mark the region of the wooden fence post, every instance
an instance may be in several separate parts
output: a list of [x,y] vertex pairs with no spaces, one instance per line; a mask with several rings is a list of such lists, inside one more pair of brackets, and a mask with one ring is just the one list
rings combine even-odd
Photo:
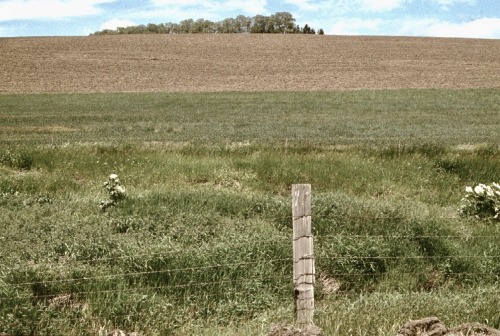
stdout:
[[294,306],[295,310],[296,326],[301,329],[307,326],[313,325],[314,305],[314,293],[315,271],[313,248],[313,240],[311,226],[311,184],[294,184],[292,187],[292,206],[293,228],[293,271],[294,293]]

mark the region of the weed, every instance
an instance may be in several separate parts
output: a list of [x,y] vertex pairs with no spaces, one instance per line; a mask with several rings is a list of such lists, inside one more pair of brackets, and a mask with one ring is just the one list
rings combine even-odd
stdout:
[[13,149],[7,149],[0,153],[0,164],[14,169],[25,170],[30,170],[34,165],[35,160],[32,154],[24,150],[16,151],[11,150]]
[[491,185],[486,185],[481,183],[475,186],[469,186],[465,188],[466,194],[462,200],[463,204],[459,210],[461,215],[468,216],[474,216],[478,218],[486,218],[500,220],[500,184],[496,183],[492,183]]
[[104,188],[107,190],[109,198],[108,200],[101,201],[100,204],[101,210],[105,211],[108,208],[115,205],[126,197],[125,188],[121,184],[117,174],[111,174],[108,179],[108,181],[104,182]]

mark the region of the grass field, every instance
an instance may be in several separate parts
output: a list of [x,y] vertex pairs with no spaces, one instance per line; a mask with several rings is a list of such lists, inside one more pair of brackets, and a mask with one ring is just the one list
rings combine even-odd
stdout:
[[440,145],[461,145],[487,143],[498,143],[500,119],[500,98],[497,89],[441,90],[399,90],[323,92],[221,93],[146,93],[3,95],[0,101],[0,143],[9,146],[56,145],[120,145],[126,144],[141,145],[178,146],[184,144],[223,147],[238,142],[282,147],[286,142],[320,147],[349,145],[380,146],[429,144]]
[[[500,226],[498,222],[458,216],[465,185],[500,182],[500,94],[494,89],[369,90],[330,92],[26,94],[0,95],[0,332],[17,335],[102,334],[115,328],[152,335],[265,335],[273,322],[293,322],[291,275],[291,223],[290,188],[293,183],[312,183],[313,192],[313,220],[317,274],[316,323],[329,335],[390,335],[409,319],[437,315],[448,325],[479,321],[499,329]],[[102,184],[115,172],[126,189],[126,198],[102,212],[98,204],[108,196]]]

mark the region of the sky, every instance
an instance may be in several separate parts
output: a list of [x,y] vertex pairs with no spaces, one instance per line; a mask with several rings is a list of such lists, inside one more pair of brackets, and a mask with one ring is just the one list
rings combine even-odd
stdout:
[[226,18],[233,18],[241,14],[246,16],[269,15],[279,12],[290,12],[301,27],[307,24],[317,30],[322,28],[326,34],[343,35],[421,36],[500,39],[500,0],[83,0],[0,0],[0,37],[29,36],[86,36],[98,30],[152,23],[179,22],[186,19],[220,21]]

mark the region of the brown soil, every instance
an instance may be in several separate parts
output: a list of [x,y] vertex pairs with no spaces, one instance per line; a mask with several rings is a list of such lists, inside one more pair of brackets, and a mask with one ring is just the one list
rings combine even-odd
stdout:
[[270,329],[268,336],[322,336],[323,334],[322,329],[314,325],[308,326],[302,329],[298,329],[293,326],[282,323],[273,324]]
[[303,90],[325,90],[399,88],[500,88],[500,40],[387,37],[364,37],[289,35],[261,35],[253,34],[223,35],[193,34],[189,35],[147,35],[25,38],[0,38],[0,93],[81,92],[177,92]]

